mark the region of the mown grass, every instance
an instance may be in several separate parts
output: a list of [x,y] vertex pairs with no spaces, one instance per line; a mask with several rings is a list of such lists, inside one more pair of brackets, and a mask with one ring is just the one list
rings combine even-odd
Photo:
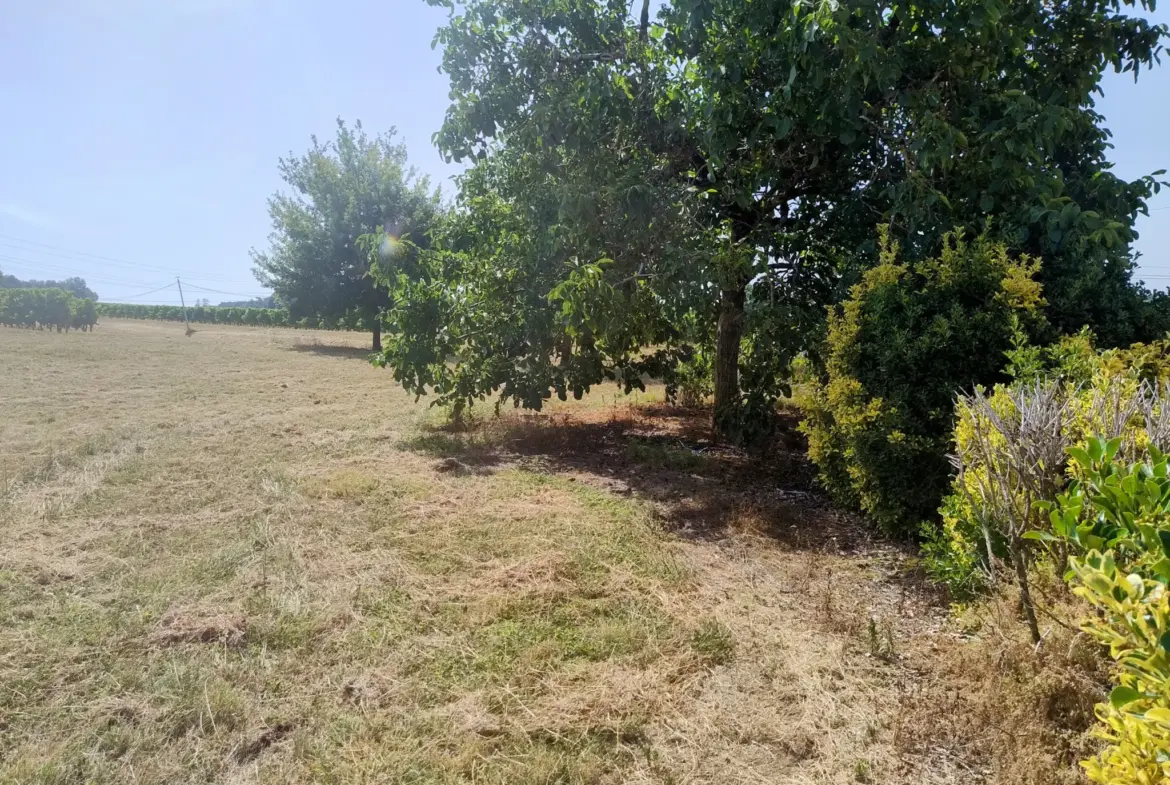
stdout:
[[[875,575],[865,554],[797,550],[762,535],[837,524],[718,484],[742,471],[680,438],[642,434],[608,445],[580,443],[565,417],[601,424],[588,438],[611,438],[608,424],[639,416],[641,402],[607,391],[509,426],[453,433],[364,362],[358,349],[316,350],[345,336],[303,336],[291,331],[208,327],[187,339],[175,325],[110,322],[91,334],[62,335],[0,330],[0,397],[7,405],[0,427],[0,522],[6,542],[0,565],[0,782],[25,784],[222,782],[436,783],[845,782],[863,775],[877,782],[936,782],[899,756],[895,736],[904,685],[893,659],[868,656],[866,614],[899,591]],[[693,499],[684,480],[706,496],[699,513],[726,527],[719,539],[686,539],[674,531]],[[596,452],[587,461],[568,460],[566,446]]]

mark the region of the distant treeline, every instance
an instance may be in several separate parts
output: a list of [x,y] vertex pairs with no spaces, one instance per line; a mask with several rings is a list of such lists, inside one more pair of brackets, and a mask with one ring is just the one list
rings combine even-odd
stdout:
[[276,309],[277,305],[275,297],[271,295],[266,297],[260,297],[244,301],[231,301],[219,303],[218,307],[223,308],[253,308]]
[[[274,326],[310,329],[345,330],[369,330],[369,326],[357,314],[339,319],[320,319],[311,317],[292,320],[287,309],[240,307],[194,306],[186,309],[189,322],[216,324],[256,326]],[[184,310],[181,306],[165,305],[145,305],[110,303],[98,303],[98,315],[113,318],[171,321],[184,322]]]
[[0,288],[0,324],[9,327],[48,329],[67,332],[71,328],[90,331],[97,323],[97,309],[93,299],[76,297],[72,292],[57,288]]
[[73,277],[58,281],[22,280],[12,275],[8,275],[0,271],[0,289],[59,289],[67,292],[78,298],[96,301],[99,299],[97,293],[88,288],[85,279],[78,277]]

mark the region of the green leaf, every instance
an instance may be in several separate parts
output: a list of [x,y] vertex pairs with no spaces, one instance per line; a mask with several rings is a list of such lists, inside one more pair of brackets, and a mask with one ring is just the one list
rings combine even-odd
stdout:
[[1067,450],[1068,454],[1080,465],[1086,470],[1091,469],[1093,461],[1088,451],[1079,447],[1069,447]]
[[1111,691],[1109,699],[1112,706],[1119,709],[1144,697],[1141,693],[1134,689],[1126,686],[1118,686]]
[[1118,436],[1112,439],[1107,442],[1104,447],[1105,451],[1104,458],[1107,460],[1112,460],[1117,454],[1123,442],[1123,437]]
[[1164,583],[1170,583],[1170,559],[1163,558],[1150,567],[1151,572]]
[[1047,542],[1060,542],[1061,539],[1047,532],[1036,530],[1026,532],[1022,536],[1023,539]]
[[1158,536],[1164,554],[1170,559],[1170,530],[1158,530]]

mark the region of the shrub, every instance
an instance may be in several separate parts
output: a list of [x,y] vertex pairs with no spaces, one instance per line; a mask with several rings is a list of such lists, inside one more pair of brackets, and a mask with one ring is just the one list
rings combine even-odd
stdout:
[[[987,395],[980,391],[958,397],[954,435],[956,474],[951,493],[940,508],[941,523],[923,526],[927,546],[923,563],[934,578],[948,587],[959,600],[985,587],[996,557],[1008,556],[1006,545],[1011,524],[1001,503],[983,498],[981,490],[990,475],[1002,475],[1007,471],[1008,441],[1030,453],[1049,455],[1041,471],[1044,487],[1037,495],[1049,501],[1069,479],[1083,479],[1078,463],[1066,465],[1065,452],[1096,435],[1117,441],[1119,454],[1127,461],[1146,460],[1150,445],[1170,446],[1170,402],[1167,370],[1170,366],[1170,345],[1163,342],[1098,353],[1093,349],[1091,335],[1080,334],[1038,351],[1042,355],[1038,374],[1051,380],[1045,383],[1030,381],[998,386]],[[1051,432],[1043,437],[1034,431],[1025,437],[1018,429],[1021,407],[1033,412],[1040,403],[1034,392],[1059,390],[1059,401],[1049,395],[1048,405],[1061,407],[1059,442]],[[994,449],[976,450],[978,435],[990,433]],[[1066,553],[1054,553],[1056,570],[1063,573]],[[971,543],[980,542],[972,560]],[[1033,529],[1042,522],[1032,520]],[[1024,513],[1017,507],[1016,518]]]
[[879,265],[865,272],[842,307],[829,315],[825,376],[811,391],[803,429],[808,436],[810,457],[817,464],[823,485],[840,501],[858,506],[889,531],[912,535],[938,508],[951,476],[947,455],[953,423],[953,392],[1004,380],[1005,352],[1012,348],[1014,314],[1029,322],[1039,320],[1040,286],[1034,279],[1039,263],[1027,257],[1012,259],[1004,247],[983,235],[968,243],[960,232],[946,236],[940,256],[914,265],[898,262],[899,247],[881,231]]
[[1108,745],[1099,755],[1083,764],[1092,780],[1113,785],[1140,785],[1170,781],[1170,591],[1170,481],[1167,458],[1155,447],[1149,447],[1149,461],[1126,466],[1115,463],[1123,439],[1095,439],[1071,451],[1080,478],[1050,506],[1053,526],[1060,540],[1085,553],[1071,558],[1069,577],[1076,592],[1100,612],[1084,621],[1081,628],[1108,647],[1115,663],[1118,683],[1107,702],[1096,707],[1099,724],[1094,734]]

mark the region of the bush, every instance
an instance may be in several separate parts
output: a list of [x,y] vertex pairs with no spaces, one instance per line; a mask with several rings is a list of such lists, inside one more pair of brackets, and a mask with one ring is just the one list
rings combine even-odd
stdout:
[[[1070,479],[1082,479],[1077,463],[1066,467],[1065,452],[1097,435],[1118,442],[1120,454],[1127,461],[1147,460],[1150,446],[1170,446],[1170,385],[1170,343],[1136,344],[1128,349],[1096,352],[1090,335],[1082,333],[1045,348],[1026,347],[1033,360],[1022,365],[1012,359],[1017,370],[1030,365],[1021,382],[998,386],[988,394],[978,391],[959,397],[956,406],[956,422],[953,439],[958,472],[952,484],[952,492],[940,508],[941,523],[923,526],[927,547],[923,562],[931,575],[961,599],[986,587],[994,559],[1006,555],[1005,543],[1009,524],[1001,504],[989,504],[980,497],[990,475],[1004,476],[1008,440],[1030,453],[1060,451],[1060,460],[1049,459],[1043,469],[1045,488],[1041,495],[1049,500]],[[1039,433],[1019,434],[1020,409],[1035,412],[1042,403],[1034,393],[1058,384],[1059,398],[1048,398],[1046,405],[1060,407],[1060,432],[1043,437],[1049,443],[1042,448]],[[997,449],[976,451],[977,435],[989,433]],[[1055,554],[1059,572],[1064,570],[1064,554]],[[973,555],[971,543],[980,543]]]
[[1155,447],[1149,447],[1150,461],[1125,466],[1115,463],[1123,439],[1097,439],[1071,451],[1080,478],[1051,507],[1051,520],[1060,540],[1085,553],[1069,559],[1074,592],[1092,604],[1100,614],[1084,621],[1081,628],[1108,647],[1116,666],[1118,686],[1111,692],[1109,701],[1096,707],[1099,724],[1094,734],[1109,745],[1097,756],[1083,764],[1092,780],[1113,785],[1139,785],[1170,781],[1170,591],[1170,481],[1167,458]]
[[938,508],[951,476],[947,455],[953,423],[953,392],[1004,380],[1005,352],[1012,348],[1014,315],[1033,323],[1043,302],[1035,277],[1039,263],[1029,258],[1012,259],[1003,246],[982,235],[969,244],[959,232],[946,237],[939,257],[912,265],[898,262],[899,247],[881,231],[879,265],[865,272],[843,307],[830,313],[824,378],[812,389],[802,428],[808,436],[810,457],[817,464],[823,485],[841,502],[859,506],[890,532],[911,536]]

